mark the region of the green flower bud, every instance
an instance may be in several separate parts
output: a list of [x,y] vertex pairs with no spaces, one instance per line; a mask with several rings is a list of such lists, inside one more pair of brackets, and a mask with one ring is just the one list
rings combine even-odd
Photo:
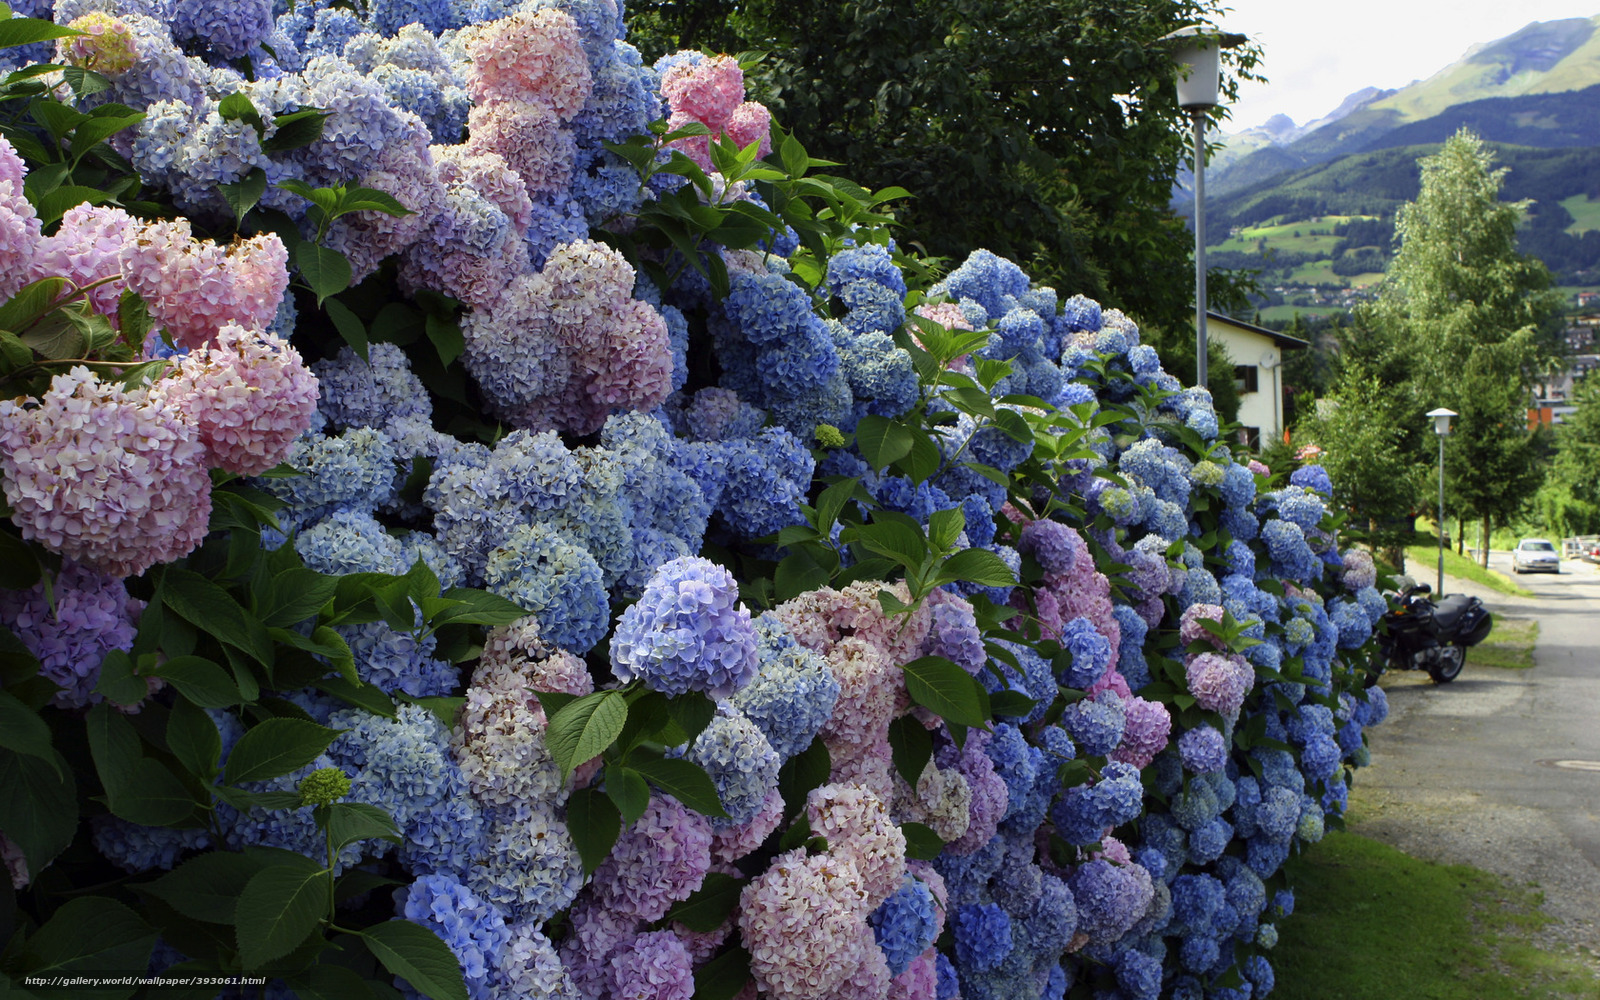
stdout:
[[330,767],[319,769],[306,776],[300,783],[299,788],[302,805],[322,806],[330,804],[341,799],[351,790],[351,779],[339,768]]
[[820,445],[825,448],[839,448],[844,446],[845,440],[841,431],[835,426],[820,422],[815,429],[815,438]]

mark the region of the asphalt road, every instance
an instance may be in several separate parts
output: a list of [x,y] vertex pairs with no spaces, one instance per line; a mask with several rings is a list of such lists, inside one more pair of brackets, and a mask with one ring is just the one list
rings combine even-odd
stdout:
[[[1382,681],[1391,703],[1391,718],[1368,733],[1373,765],[1357,773],[1357,831],[1432,861],[1467,864],[1501,874],[1522,885],[1537,885],[1545,894],[1545,911],[1558,920],[1546,933],[1549,939],[1600,951],[1600,567],[1568,560],[1559,574],[1524,574],[1513,578],[1536,595],[1532,598],[1512,598],[1446,576],[1446,591],[1477,594],[1497,616],[1534,619],[1540,624],[1532,670],[1509,670],[1475,666],[1470,650],[1461,676],[1450,684],[1436,685],[1420,672],[1393,672]],[[1509,554],[1491,552],[1490,567],[1510,574]],[[1432,582],[1435,566],[1415,566],[1411,573]]]

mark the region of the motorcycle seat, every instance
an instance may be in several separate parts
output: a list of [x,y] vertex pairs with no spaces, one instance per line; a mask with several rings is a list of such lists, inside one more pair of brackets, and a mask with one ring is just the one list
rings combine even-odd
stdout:
[[1437,604],[1434,614],[1435,620],[1441,631],[1446,632],[1452,629],[1463,614],[1473,604],[1473,599],[1465,595],[1456,594],[1446,597]]

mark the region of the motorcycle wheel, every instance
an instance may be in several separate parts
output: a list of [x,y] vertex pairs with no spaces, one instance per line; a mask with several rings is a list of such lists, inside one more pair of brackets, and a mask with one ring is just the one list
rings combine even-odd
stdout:
[[1449,683],[1458,677],[1464,666],[1466,648],[1459,646],[1452,645],[1441,648],[1437,661],[1427,668],[1430,676],[1435,683]]

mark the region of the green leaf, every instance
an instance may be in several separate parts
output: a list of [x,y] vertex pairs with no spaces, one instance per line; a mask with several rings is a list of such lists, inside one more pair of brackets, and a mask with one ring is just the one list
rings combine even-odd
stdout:
[[[122,106],[103,105],[98,107],[89,119],[81,123],[73,130],[71,138],[73,162],[77,163],[97,144],[114,134],[136,124],[145,118],[144,114]],[[120,113],[115,110],[119,107],[123,108]]]
[[681,923],[692,931],[704,933],[715,930],[728,920],[738,905],[740,896],[746,881],[721,872],[712,871],[707,873],[700,887],[687,898],[673,905],[663,919]]
[[[14,971],[34,975],[103,974],[110,970],[144,970],[146,966],[158,932],[125,904],[106,897],[88,896],[68,900],[52,914],[49,920],[24,942],[15,959]],[[106,992],[94,991],[96,996],[127,997],[135,991],[137,984],[129,983],[125,989],[114,987]]]
[[[256,852],[243,853],[223,850],[214,850],[189,859],[154,881],[137,886],[138,891],[155,896],[183,915],[203,922],[233,925],[240,897],[249,881],[267,865],[265,856]],[[315,863],[306,858],[305,863],[315,870]]]
[[164,679],[189,701],[202,708],[221,708],[239,704],[241,699],[237,685],[219,665],[200,656],[182,656],[171,659],[157,667],[153,674]]
[[733,1000],[750,982],[750,956],[744,948],[736,944],[694,970],[694,997],[698,1000]]
[[0,20],[0,48],[7,48],[84,34],[79,30],[55,24],[49,20],[13,16],[4,20]]
[[888,737],[896,770],[914,789],[932,757],[933,745],[931,733],[913,716],[908,714],[895,718],[890,724]]
[[317,614],[335,595],[338,579],[301,566],[287,568],[273,576],[260,600],[260,616],[265,625],[284,627],[291,626]]
[[329,874],[308,859],[304,865],[277,864],[261,870],[251,877],[238,897],[235,918],[241,962],[246,970],[259,969],[272,960],[287,955],[314,933],[327,913]]
[[651,791],[643,775],[631,768],[612,764],[605,767],[605,791],[618,808],[623,827],[631,827],[647,808]]
[[691,741],[699,736],[710,723],[716,713],[716,705],[709,697],[699,692],[687,692],[667,699],[667,712],[683,731],[687,740]]
[[832,579],[831,570],[818,561],[816,554],[809,548],[795,547],[779,562],[774,573],[774,588],[778,600],[788,600],[810,591],[826,587]]
[[304,108],[298,111],[274,117],[275,134],[261,142],[263,151],[269,153],[282,152],[310,145],[320,139],[328,114],[317,108]]
[[456,603],[452,608],[428,619],[430,626],[437,627],[447,624],[474,624],[490,626],[508,625],[528,615],[530,611],[501,596],[488,591],[457,587],[445,592],[442,597]]
[[219,184],[219,188],[225,200],[233,211],[237,222],[242,223],[246,216],[260,201],[265,194],[267,187],[267,179],[265,171],[260,166],[252,169],[237,182]]
[[57,755],[51,744],[51,731],[41,717],[9,692],[0,688],[0,746],[16,752],[44,760],[54,766]]
[[236,91],[222,98],[218,106],[218,114],[225,120],[238,120],[250,125],[257,130],[258,135],[264,131],[265,124],[259,112],[244,92]]
[[565,706],[548,720],[546,742],[552,757],[560,768],[564,780],[578,766],[598,755],[613,743],[621,733],[627,721],[628,709],[626,698],[619,691],[611,690],[586,695]]
[[322,753],[341,732],[302,720],[286,718],[270,718],[256,725],[242,736],[230,754],[224,771],[224,781],[233,786],[243,782],[264,780],[289,773],[309,763]]
[[621,832],[621,817],[617,806],[607,794],[595,788],[585,788],[573,792],[567,803],[567,825],[582,860],[585,875],[592,874],[610,852]]
[[830,753],[822,740],[818,737],[804,750],[792,757],[781,766],[779,774],[779,793],[785,803],[785,815],[792,815],[802,809],[809,791],[828,783],[832,767]]
[[464,336],[458,321],[452,318],[448,319],[430,315],[425,319],[425,332],[437,351],[442,366],[448,368],[465,350]]
[[928,435],[911,430],[911,447],[908,453],[895,462],[895,467],[915,482],[920,483],[932,477],[939,469],[943,460],[942,455],[938,447]]
[[402,837],[389,814],[379,807],[366,803],[342,801],[329,804],[327,829],[332,839],[335,852],[354,842],[371,839],[384,839],[398,844]]
[[825,534],[829,533],[847,504],[854,495],[860,483],[860,479],[851,477],[830,485],[817,497],[815,528]]
[[920,526],[909,517],[887,511],[877,511],[872,522],[847,528],[843,537],[848,541],[857,542],[870,551],[888,558],[911,570],[919,569],[928,556],[927,540]]
[[409,921],[397,918],[368,928],[358,933],[367,946],[388,971],[403,978],[414,988],[433,1000],[467,1000],[466,986],[462,978],[459,960],[437,936],[429,930]]
[[371,985],[361,974],[345,966],[322,962],[311,966],[302,972],[286,978],[285,983],[300,1000],[376,1000]]
[[971,727],[982,727],[988,724],[987,694],[971,675],[951,661],[942,657],[928,656],[908,662],[903,668],[909,694],[914,702],[927,708],[948,721]]
[[856,431],[856,442],[859,450],[874,471],[879,471],[911,452],[914,442],[914,434],[902,424],[877,415],[867,415],[859,421]]
[[1021,718],[1028,716],[1037,704],[1034,699],[1018,691],[1006,690],[989,693],[991,711],[996,717]]
[[54,308],[67,286],[66,278],[48,277],[30,283],[22,288],[0,307],[0,329],[19,332]]
[[633,762],[635,768],[650,781],[691,809],[713,818],[728,818],[717,795],[715,785],[704,769],[686,759],[662,758],[651,759],[645,758]]
[[945,843],[931,828],[921,823],[910,822],[899,825],[906,841],[906,857],[911,860],[919,860],[930,861],[937,857],[943,850]]
[[368,334],[365,325],[349,308],[336,298],[327,298],[322,305],[339,334],[364,362],[368,362]]
[[956,507],[951,509],[934,511],[929,515],[928,538],[935,551],[945,551],[954,546],[965,528],[965,516],[962,508]]
[[343,253],[317,244],[308,240],[299,244],[294,250],[294,264],[318,298],[318,305],[322,306],[328,297],[349,288],[352,278],[352,270],[348,259]]
[[155,760],[144,757],[139,736],[125,716],[103,702],[91,707],[85,721],[91,753],[111,810],[115,815],[141,825],[164,826],[179,822],[193,814],[196,804],[192,795],[170,771]]
[[315,687],[348,703],[364,709],[374,714],[391,719],[396,718],[396,709],[393,701],[380,687],[370,683],[358,683],[341,676],[331,676],[314,681]]
[[32,873],[40,872],[71,843],[78,824],[77,790],[71,769],[58,754],[48,761],[0,747],[0,829],[23,853],[28,869]]
[[187,699],[178,699],[169,714],[166,731],[168,749],[188,771],[209,784],[219,765],[221,752],[221,738],[216,724],[206,712]]
[[986,586],[1008,586],[1017,584],[1015,573],[995,553],[986,549],[968,548],[953,554],[940,565],[935,578],[937,584],[958,581],[967,581]]
[[35,203],[35,209],[42,225],[48,226],[60,219],[70,209],[80,204],[98,205],[110,199],[109,193],[99,189],[78,185],[63,185],[38,198]]
[[196,572],[170,565],[164,568],[161,578],[163,601],[177,614],[206,633],[252,657],[265,666],[273,663],[272,645],[261,622],[247,613],[239,603],[219,586]]
[[358,211],[375,211],[394,216],[410,215],[414,213],[391,195],[380,190],[364,187],[357,187],[346,190],[337,210],[340,215]]
[[43,318],[17,337],[27,348],[48,360],[56,361],[83,357],[87,352],[88,342],[81,330],[67,319],[66,310],[61,309]]

